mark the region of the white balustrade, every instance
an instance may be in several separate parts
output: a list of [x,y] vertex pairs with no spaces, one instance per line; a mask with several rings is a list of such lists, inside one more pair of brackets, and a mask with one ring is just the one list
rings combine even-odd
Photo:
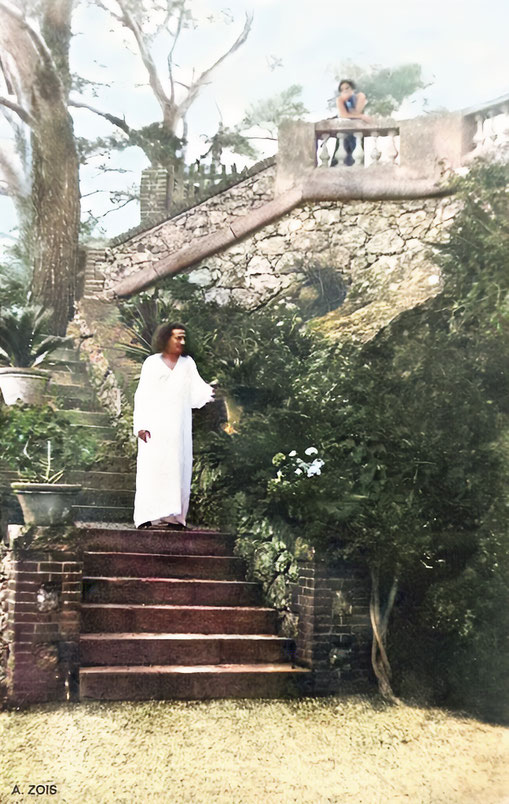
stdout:
[[357,130],[346,126],[342,128],[332,126],[327,133],[318,132],[316,143],[316,162],[319,167],[327,167],[342,168],[352,166],[360,167],[380,164],[399,165],[399,131],[395,129],[386,129]]
[[478,157],[485,157],[494,158],[505,153],[509,148],[509,101],[505,101],[477,112],[473,115],[475,130],[472,139],[472,148],[467,154],[464,161],[469,162]]

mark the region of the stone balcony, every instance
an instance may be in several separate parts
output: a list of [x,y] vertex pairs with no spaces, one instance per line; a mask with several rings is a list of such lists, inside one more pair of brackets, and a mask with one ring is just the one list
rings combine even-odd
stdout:
[[440,184],[447,173],[460,172],[477,157],[498,158],[509,151],[509,93],[495,100],[476,107],[450,113],[426,115],[408,120],[374,119],[370,122],[333,118],[317,122],[287,121],[280,127],[277,163],[276,195],[303,184],[308,188],[306,194],[322,200],[332,200],[351,192],[351,198],[391,195],[401,196],[427,195]]

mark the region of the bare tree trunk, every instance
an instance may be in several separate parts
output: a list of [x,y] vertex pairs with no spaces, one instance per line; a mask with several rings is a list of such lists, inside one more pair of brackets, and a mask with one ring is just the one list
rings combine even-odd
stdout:
[[391,680],[392,673],[386,650],[386,639],[390,615],[394,604],[398,586],[397,578],[393,580],[384,612],[382,613],[380,605],[380,572],[378,567],[371,569],[371,581],[370,616],[373,633],[371,655],[372,667],[377,679],[380,693],[386,699],[394,703],[399,703],[399,699],[395,695],[392,689]]

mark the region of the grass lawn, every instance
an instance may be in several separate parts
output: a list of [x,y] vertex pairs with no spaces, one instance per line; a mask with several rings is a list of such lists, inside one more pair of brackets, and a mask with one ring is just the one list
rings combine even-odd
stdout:
[[[0,714],[0,802],[40,801],[101,803],[162,802],[233,802],[240,804],[252,802],[367,804],[408,801],[414,804],[509,804],[509,729],[438,709],[406,705],[391,707],[376,697],[359,696],[285,701],[256,700],[196,702],[99,703],[38,705],[24,711],[8,711]],[[57,794],[49,794],[29,795],[29,785],[57,784]],[[12,791],[17,783],[20,793]]]

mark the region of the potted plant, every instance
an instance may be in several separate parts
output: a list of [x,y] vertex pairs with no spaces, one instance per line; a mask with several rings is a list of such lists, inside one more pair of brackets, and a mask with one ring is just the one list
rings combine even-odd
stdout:
[[29,306],[0,311],[0,367],[0,387],[6,405],[14,405],[18,399],[27,404],[36,404],[41,403],[51,375],[39,366],[58,348],[70,342],[71,339],[47,334],[47,330],[50,313],[39,306]]
[[77,495],[82,485],[62,482],[65,473],[77,469],[89,468],[95,461],[98,451],[98,441],[83,428],[71,426],[63,413],[55,410],[49,406],[27,406],[18,404],[3,410],[0,416],[2,439],[0,446],[0,456],[5,464],[16,473],[18,479],[10,484],[12,490],[18,498],[26,524],[49,525],[59,524],[70,520]]
[[20,472],[20,481],[11,483],[11,487],[17,497],[21,507],[25,524],[46,525],[53,525],[67,522],[71,519],[72,507],[82,487],[80,484],[69,484],[59,482],[64,474],[63,468],[53,473],[52,454],[52,443],[48,440],[46,458],[40,465],[32,463],[31,469],[25,473]]

